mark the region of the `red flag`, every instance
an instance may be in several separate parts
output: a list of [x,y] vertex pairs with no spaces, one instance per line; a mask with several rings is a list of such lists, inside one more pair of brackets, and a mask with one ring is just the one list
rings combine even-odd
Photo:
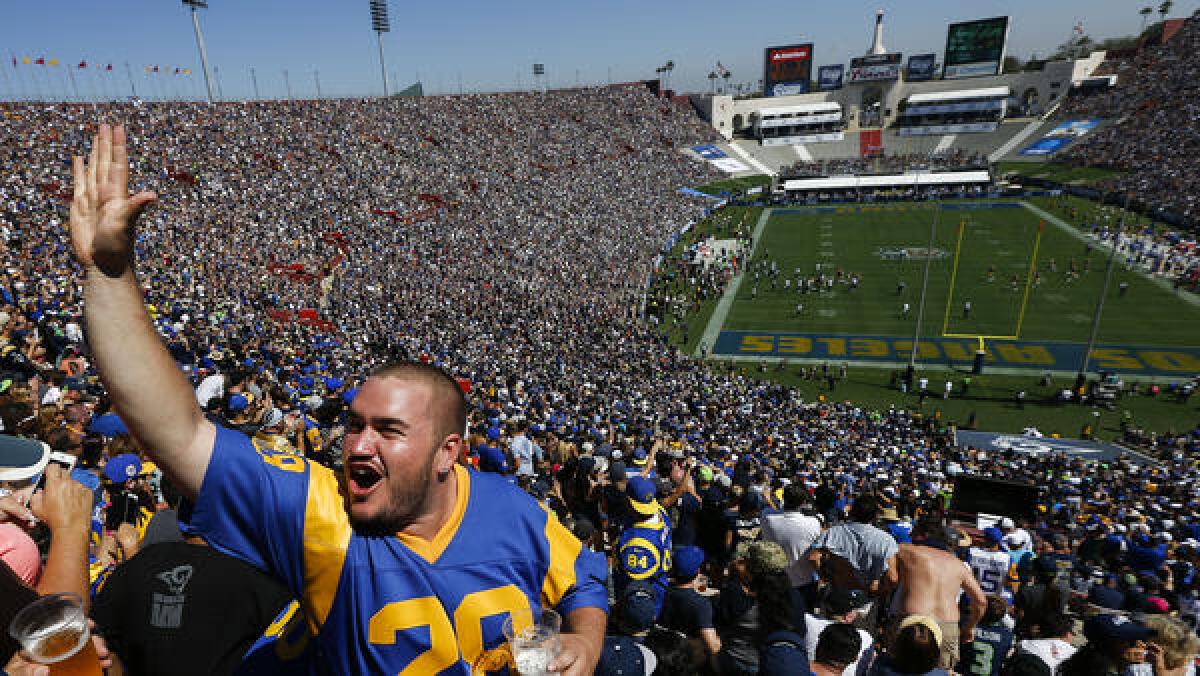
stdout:
[[87,62],[84,60],[79,63],[78,68],[82,69],[87,68]]
[[159,66],[155,65],[153,68],[153,72],[157,73],[158,71],[159,73]]
[[106,68],[106,71],[112,71],[113,67],[112,64],[108,64]]
[[174,70],[174,74],[177,75],[180,73],[180,69],[179,68],[175,68]]
[[35,60],[35,64],[38,65],[45,65],[45,59],[43,58],[39,58]]

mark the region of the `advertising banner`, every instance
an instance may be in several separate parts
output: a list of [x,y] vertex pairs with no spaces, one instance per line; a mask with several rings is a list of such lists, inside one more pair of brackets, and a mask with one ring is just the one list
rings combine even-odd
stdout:
[[909,59],[905,76],[906,81],[912,82],[921,81],[927,81],[933,79],[936,62],[936,54],[930,53],[928,54],[912,55]]
[[844,68],[843,64],[821,66],[818,70],[818,88],[823,91],[828,91],[840,89],[843,85]]
[[852,59],[847,80],[851,82],[882,81],[897,80],[899,77],[902,58],[902,54],[898,53],[876,55],[869,55]]

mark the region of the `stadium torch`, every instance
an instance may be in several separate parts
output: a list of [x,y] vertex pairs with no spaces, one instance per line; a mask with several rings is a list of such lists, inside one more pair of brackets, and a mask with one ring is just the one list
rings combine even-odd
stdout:
[[199,52],[206,86],[208,102],[212,103],[214,101],[213,88],[205,47],[198,18],[197,9],[202,8],[208,8],[207,0],[182,0],[183,4],[191,9],[192,20]]
[[377,36],[380,63],[383,86],[383,94],[385,98],[389,95],[388,90],[388,79],[384,51],[382,34],[390,31],[390,26],[386,0],[370,0],[371,25]]

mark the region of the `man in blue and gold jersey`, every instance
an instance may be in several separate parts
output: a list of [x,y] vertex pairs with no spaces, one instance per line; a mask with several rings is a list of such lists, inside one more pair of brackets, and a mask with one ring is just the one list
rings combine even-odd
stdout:
[[156,197],[150,192],[128,195],[128,160],[124,129],[101,125],[88,162],[76,156],[70,230],[76,258],[85,271],[89,337],[106,386],[125,423],[181,492],[195,502],[189,525],[215,547],[275,575],[297,597],[324,668],[335,673],[471,674],[472,663],[503,643],[503,620],[528,608],[553,607],[564,617],[562,649],[549,668],[568,675],[591,674],[599,658],[607,616],[606,574],[604,558],[589,551],[533,499],[497,477],[472,472],[456,463],[464,447],[465,402],[456,382],[440,370],[420,363],[401,364],[376,371],[361,387],[349,410],[341,476],[298,456],[257,448],[246,436],[206,420],[188,384],[161,343],[146,312],[134,270],[135,220]]
[[672,528],[669,517],[656,500],[656,485],[651,479],[639,475],[628,479],[626,491],[633,515],[633,522],[627,525],[621,534],[617,544],[616,564],[614,568],[614,584],[619,597],[627,586],[636,582],[649,586],[655,593],[655,617],[661,611],[667,589],[667,576],[671,568],[672,542]]

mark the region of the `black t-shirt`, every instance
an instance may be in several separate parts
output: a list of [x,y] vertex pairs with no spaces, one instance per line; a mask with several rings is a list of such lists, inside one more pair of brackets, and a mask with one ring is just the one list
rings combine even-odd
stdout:
[[714,628],[712,604],[709,599],[701,595],[693,589],[672,586],[667,591],[658,624],[664,627],[681,632],[691,637],[696,637],[700,629]]
[[24,584],[4,561],[0,559],[0,670],[21,647],[9,634],[7,629],[13,617],[24,607],[38,598],[37,592]]
[[694,545],[696,540],[698,517],[701,510],[701,502],[690,493],[684,492],[676,504],[678,515],[672,535],[673,544],[676,548]]
[[248,564],[204,546],[178,542],[153,544],[116,569],[93,603],[92,615],[111,649],[120,656],[129,674],[227,674],[233,671],[254,642],[292,597],[279,583]]

